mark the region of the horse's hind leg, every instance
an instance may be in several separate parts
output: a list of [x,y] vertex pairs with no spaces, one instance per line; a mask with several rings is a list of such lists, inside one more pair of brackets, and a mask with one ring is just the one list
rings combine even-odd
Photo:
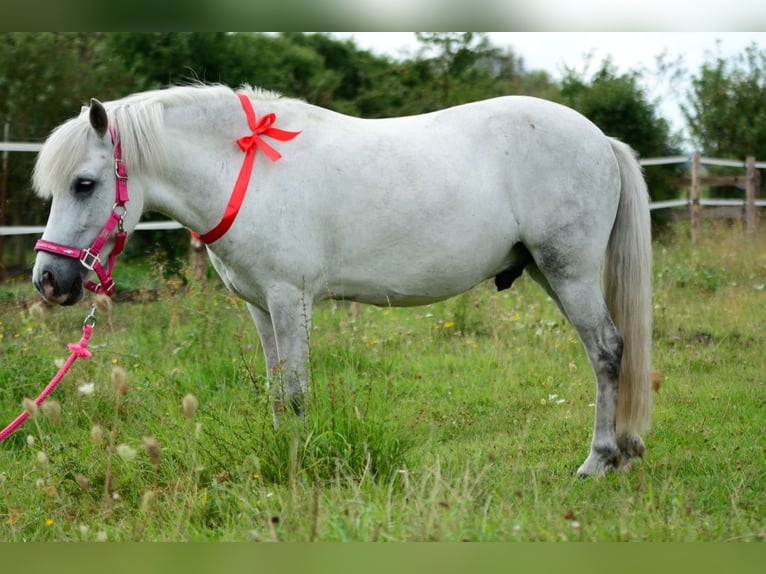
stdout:
[[616,421],[617,393],[622,351],[622,339],[608,313],[600,287],[598,272],[594,271],[588,279],[573,279],[570,274],[557,272],[542,275],[539,269],[530,268],[536,280],[549,290],[570,322],[577,331],[583,343],[597,381],[597,396],[594,429],[589,456],[577,471],[578,475],[584,476],[598,474],[609,468],[615,468],[620,465],[621,457],[616,438]]
[[557,305],[564,316],[568,319],[566,311],[563,307],[557,295],[546,278],[534,262],[533,262],[526,267],[527,273],[540,285]]

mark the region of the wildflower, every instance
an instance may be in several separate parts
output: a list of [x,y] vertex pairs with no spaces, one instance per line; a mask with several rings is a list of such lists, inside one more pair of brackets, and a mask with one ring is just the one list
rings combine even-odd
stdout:
[[143,444],[146,452],[152,465],[156,466],[159,464],[161,456],[161,450],[158,441],[152,437],[143,437]]
[[182,398],[181,404],[182,412],[186,418],[193,418],[197,410],[198,406],[198,400],[193,394],[189,393]]
[[117,446],[116,449],[117,454],[121,458],[126,461],[131,461],[135,459],[137,455],[137,451],[133,448],[126,444],[122,443]]
[[98,445],[102,443],[104,434],[103,428],[99,425],[93,425],[90,432],[91,441],[94,445]]
[[117,366],[113,366],[111,374],[111,378],[115,389],[123,396],[127,394],[129,387],[128,379],[125,370],[121,367]]
[[56,425],[61,422],[61,406],[59,402],[53,399],[49,399],[42,403],[42,410],[44,415],[48,421],[52,424]]
[[33,399],[25,398],[22,403],[23,410],[27,412],[30,417],[34,417],[38,412],[38,406]]
[[48,527],[52,526],[54,524],[54,520],[51,518],[46,518],[44,524]]
[[49,460],[45,452],[43,451],[38,451],[37,456],[37,460],[39,464],[43,466],[47,466],[49,462]]
[[27,445],[31,448],[32,447],[34,446],[35,442],[35,437],[32,435],[27,435],[26,440]]
[[454,327],[454,322],[452,321],[445,321],[443,325],[443,326],[445,329],[449,329]]

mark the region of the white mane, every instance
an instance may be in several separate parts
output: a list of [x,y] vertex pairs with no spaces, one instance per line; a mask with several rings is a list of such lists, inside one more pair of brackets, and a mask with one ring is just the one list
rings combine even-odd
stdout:
[[[165,109],[185,105],[191,105],[225,97],[233,93],[230,88],[222,85],[208,85],[196,84],[137,93],[115,101],[105,103],[110,123],[116,126],[121,140],[124,159],[130,171],[138,170],[144,173],[159,170],[164,162],[166,145],[164,140],[163,117]],[[87,152],[88,134],[91,129],[88,117],[88,107],[83,107],[80,115],[69,120],[55,129],[46,141],[37,159],[33,175],[33,185],[39,196],[47,198],[68,188],[77,166]],[[249,94],[253,99],[270,101],[278,99],[282,96],[275,92],[245,85],[238,91]]]

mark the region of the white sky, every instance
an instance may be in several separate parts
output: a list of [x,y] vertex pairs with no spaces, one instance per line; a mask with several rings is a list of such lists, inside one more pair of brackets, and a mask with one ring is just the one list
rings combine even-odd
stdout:
[[[689,74],[696,74],[704,62],[719,55],[727,57],[743,53],[746,47],[754,43],[762,50],[766,50],[766,32],[492,32],[488,34],[494,46],[502,48],[510,46],[523,60],[526,70],[546,70],[556,79],[560,79],[566,66],[580,70],[584,68],[587,54],[592,54],[592,66],[598,66],[608,55],[622,73],[631,70],[648,70],[644,75],[650,97],[660,99],[663,116],[670,120],[675,131],[681,130],[683,122],[679,107],[680,102],[684,101],[688,90],[688,83],[678,86],[672,86],[658,81],[652,72],[656,70],[656,57],[666,51],[669,62],[682,57]],[[334,36],[340,38],[353,38],[359,48],[394,57],[412,56],[416,53],[418,43],[413,32],[335,32]]]
[[[586,54],[593,52],[597,63],[609,54],[617,64],[626,70],[644,66],[654,68],[654,58],[665,50],[672,56],[682,56],[692,70],[696,70],[705,59],[706,52],[717,53],[720,40],[720,52],[725,56],[740,52],[751,43],[756,43],[766,50],[766,32],[489,32],[493,44],[501,48],[509,46],[524,59],[527,70],[542,69],[559,76],[565,65],[580,67]],[[352,37],[360,48],[396,57],[414,54],[418,47],[414,32],[334,32],[335,37]]]

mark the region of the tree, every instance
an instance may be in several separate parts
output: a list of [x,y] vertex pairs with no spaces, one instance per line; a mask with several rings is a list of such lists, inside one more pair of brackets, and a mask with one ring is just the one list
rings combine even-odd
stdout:
[[688,105],[682,105],[682,111],[687,121],[690,134],[698,148],[704,154],[722,158],[743,159],[748,155],[763,153],[766,148],[766,51],[758,49],[753,43],[744,52],[729,59],[719,57],[704,63],[698,75],[691,77],[691,91],[687,93]]
[[[0,37],[0,123],[8,122],[10,139],[17,141],[42,141],[52,128],[78,113],[81,107],[94,93],[113,94],[115,86],[121,85],[126,79],[120,70],[111,66],[102,48],[103,33],[3,33]],[[48,207],[31,193],[30,177],[35,156],[27,153],[14,153],[9,159],[6,183],[7,189],[6,200],[2,206],[4,223],[14,225],[40,223],[44,221]],[[14,237],[13,266],[24,266],[29,237]]]

